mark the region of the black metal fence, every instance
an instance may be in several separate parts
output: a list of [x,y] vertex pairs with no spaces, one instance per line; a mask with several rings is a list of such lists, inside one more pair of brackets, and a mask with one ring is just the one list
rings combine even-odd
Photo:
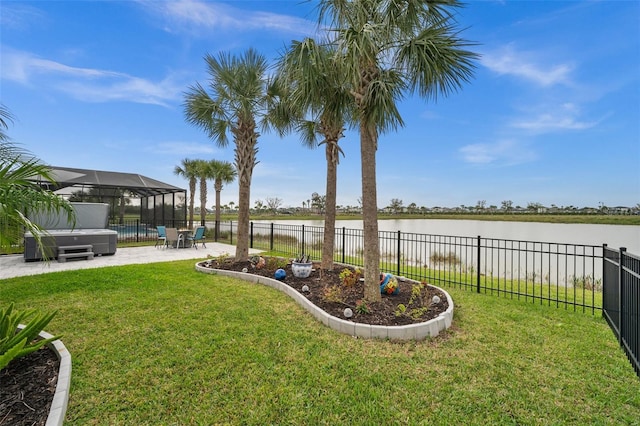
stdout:
[[640,378],[640,257],[627,253],[625,247],[619,250],[610,248],[605,245],[603,254],[604,258],[603,269],[604,284],[603,299],[603,315],[618,339],[621,346]]
[[[602,312],[602,246],[496,239],[479,236],[471,237],[380,231],[381,270],[409,278],[436,284],[468,289],[474,291],[591,313]],[[285,256],[309,255],[312,259],[320,260],[322,251],[324,227],[252,222],[250,230],[250,247],[276,252]],[[363,249],[363,233],[361,229],[337,228],[335,236],[334,261],[359,266],[364,266]],[[221,226],[221,236],[232,245],[237,230],[235,222],[223,222]]]

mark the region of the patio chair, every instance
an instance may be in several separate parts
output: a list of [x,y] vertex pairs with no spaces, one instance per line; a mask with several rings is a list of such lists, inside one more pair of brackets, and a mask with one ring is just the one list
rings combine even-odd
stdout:
[[167,241],[166,234],[166,227],[164,226],[156,226],[158,235],[157,240],[155,246],[157,247],[161,241],[163,247],[166,246],[166,239]]
[[184,242],[184,236],[178,232],[177,228],[166,228],[166,246],[169,247],[169,246],[173,247],[174,243],[176,248],[180,248],[180,243],[182,243],[183,249],[185,245]]
[[197,250],[197,243],[200,242],[204,248],[205,246],[206,248],[205,241],[205,226],[198,226],[195,231],[194,235],[193,236],[189,236],[188,235],[187,240],[191,242],[192,246],[194,246]]

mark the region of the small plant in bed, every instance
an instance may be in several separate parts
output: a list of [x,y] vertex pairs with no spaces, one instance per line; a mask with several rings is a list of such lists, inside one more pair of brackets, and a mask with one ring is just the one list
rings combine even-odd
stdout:
[[[420,300],[433,301],[435,295],[440,302],[416,307],[416,295],[412,297],[415,281],[397,279],[398,294],[383,294],[380,302],[363,301],[364,282],[360,280],[362,273],[361,269],[343,265],[336,265],[333,270],[321,270],[320,265],[315,263],[310,275],[306,278],[295,277],[291,269],[291,262],[275,257],[265,257],[264,267],[256,268],[254,262],[237,262],[232,258],[226,257],[212,259],[202,262],[201,266],[217,269],[245,272],[273,278],[276,269],[285,269],[286,277],[281,281],[297,290],[317,306],[333,316],[344,319],[345,308],[351,308],[354,315],[348,319],[355,322],[375,325],[396,326],[424,322],[436,317],[448,308],[447,298],[442,291],[426,283],[422,283]],[[412,306],[411,315],[397,315],[399,305]],[[303,286],[309,287],[303,290]]]

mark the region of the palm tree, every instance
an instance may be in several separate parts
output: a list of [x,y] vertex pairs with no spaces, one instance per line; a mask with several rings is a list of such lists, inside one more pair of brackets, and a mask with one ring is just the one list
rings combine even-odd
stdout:
[[188,122],[205,130],[218,146],[225,148],[228,144],[228,133],[232,133],[235,146],[234,154],[235,166],[239,177],[238,224],[238,233],[235,257],[237,261],[248,261],[249,238],[250,190],[253,170],[256,164],[257,144],[259,135],[258,126],[265,131],[269,126],[269,112],[273,105],[273,99],[278,97],[277,86],[267,78],[267,60],[253,49],[248,49],[243,56],[238,57],[222,52],[216,58],[208,54],[205,58],[211,79],[210,83],[211,95],[198,83],[190,87],[186,95],[185,108],[186,118]]
[[447,94],[460,88],[472,75],[476,54],[462,49],[470,43],[458,38],[453,23],[453,13],[448,9],[461,6],[457,0],[435,0],[431,1],[411,0],[399,1],[359,0],[321,0],[319,6],[320,23],[328,23],[330,32],[334,34],[338,55],[337,60],[342,62],[344,80],[350,89],[356,105],[355,113],[360,135],[362,182],[365,286],[364,299],[370,301],[380,301],[379,282],[379,263],[380,259],[377,216],[376,155],[379,134],[402,126],[403,122],[396,104],[407,93],[415,93],[426,98],[436,98],[438,93]]
[[213,170],[209,161],[203,160],[195,160],[197,173],[200,185],[199,184],[200,202],[200,224],[204,225],[206,218],[207,208],[206,210],[207,194],[208,191],[207,186],[207,180],[214,178]]
[[44,248],[42,238],[47,233],[38,224],[31,221],[28,217],[34,213],[64,213],[69,223],[75,223],[75,214],[70,203],[51,191],[42,188],[40,184],[55,184],[55,180],[49,167],[28,152],[13,144],[5,131],[13,118],[11,114],[4,106],[0,105],[0,246],[9,246],[20,242],[23,238],[25,229],[33,234],[34,240],[47,260],[47,252]]
[[220,195],[224,184],[233,182],[237,175],[235,168],[231,163],[225,161],[211,160],[210,164],[214,181],[214,185],[216,197],[215,212],[215,236],[216,242],[219,235],[220,225]]
[[315,40],[308,38],[301,42],[294,41],[279,63],[279,78],[283,79],[290,92],[286,100],[296,115],[309,118],[298,120],[297,129],[305,146],[314,148],[317,144],[317,136],[321,134],[324,139],[319,144],[325,144],[325,154],[327,166],[326,177],[326,204],[321,269],[332,271],[335,240],[336,203],[337,193],[337,168],[339,161],[339,155],[342,151],[339,146],[339,140],[343,135],[344,127],[353,106],[353,98],[344,85],[340,62],[335,61],[335,52],[329,44],[319,44]]
[[193,227],[196,184],[198,179],[197,160],[191,160],[186,158],[181,161],[181,165],[175,166],[174,170],[174,174],[188,179],[190,196],[189,201],[189,213],[188,226],[191,230]]

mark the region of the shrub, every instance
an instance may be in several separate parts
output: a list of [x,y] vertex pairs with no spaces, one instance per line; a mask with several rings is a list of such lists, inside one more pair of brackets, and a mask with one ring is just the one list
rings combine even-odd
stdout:
[[339,285],[335,285],[333,286],[328,286],[324,287],[323,292],[323,298],[329,302],[333,302],[342,303],[344,299],[342,289]]
[[598,292],[602,292],[602,279],[596,279],[591,275],[587,275],[580,277],[572,277],[571,280],[574,288],[593,291]]
[[339,275],[340,280],[343,285],[347,287],[350,287],[356,284],[363,274],[359,268],[352,270],[348,268],[344,268]]
[[364,300],[359,300],[356,302],[356,306],[355,309],[357,313],[362,314],[368,314],[370,311],[369,307]]
[[286,259],[277,257],[268,257],[266,260],[266,267],[271,270],[283,269],[287,266],[288,262]]
[[[60,336],[55,336],[48,339],[36,340],[39,334],[55,315],[57,311],[46,314],[41,314],[34,310],[21,311],[14,311],[14,304],[12,303],[7,309],[0,309],[0,369],[3,369],[12,360],[29,354],[39,349],[48,343],[60,338]],[[18,330],[18,325],[23,321],[29,320],[26,325],[22,330]]]
[[446,254],[442,254],[438,252],[431,254],[430,258],[431,262],[436,264],[457,265],[461,263],[459,258],[454,252],[450,252]]
[[396,316],[408,316],[415,320],[417,320],[424,316],[431,307],[432,301],[428,299],[428,291],[426,282],[422,282],[412,286],[411,295],[407,305],[399,304],[394,312]]

